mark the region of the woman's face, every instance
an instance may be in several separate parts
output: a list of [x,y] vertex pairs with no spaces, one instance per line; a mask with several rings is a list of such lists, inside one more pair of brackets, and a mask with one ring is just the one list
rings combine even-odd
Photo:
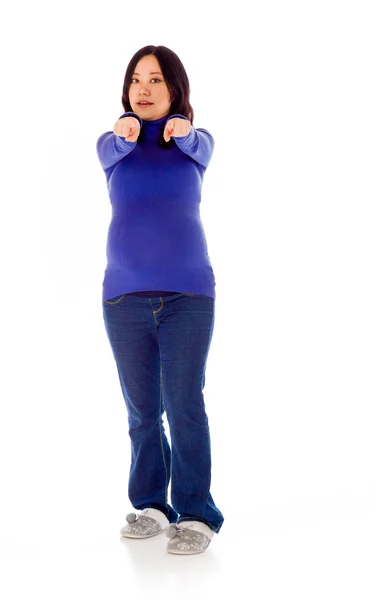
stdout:
[[[161,71],[158,61],[154,55],[147,55],[140,60],[135,68],[129,89],[129,100],[133,111],[145,120],[155,120],[161,118],[169,113],[171,102],[170,94],[168,88]],[[139,101],[147,102],[151,104],[140,106]]]

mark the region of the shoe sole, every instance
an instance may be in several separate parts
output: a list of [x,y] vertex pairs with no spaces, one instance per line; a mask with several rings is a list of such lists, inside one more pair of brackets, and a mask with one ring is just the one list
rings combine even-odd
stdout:
[[186,554],[184,555],[196,554],[204,552],[208,549],[206,547],[204,550],[194,551],[190,552],[186,551],[173,550],[167,549],[168,553],[177,554]]

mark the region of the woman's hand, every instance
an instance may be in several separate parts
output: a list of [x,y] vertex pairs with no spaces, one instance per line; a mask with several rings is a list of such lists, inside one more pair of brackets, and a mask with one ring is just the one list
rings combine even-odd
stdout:
[[175,137],[183,137],[189,134],[191,128],[191,124],[188,120],[179,118],[172,118],[167,121],[165,127],[163,135],[165,141],[168,142],[172,136]]
[[116,135],[123,137],[127,141],[132,142],[136,141],[140,133],[140,123],[138,119],[134,117],[129,116],[121,118],[115,123],[113,131]]

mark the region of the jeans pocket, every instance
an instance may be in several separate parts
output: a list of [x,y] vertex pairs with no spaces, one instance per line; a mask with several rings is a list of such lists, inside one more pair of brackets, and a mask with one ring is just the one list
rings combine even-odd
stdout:
[[127,294],[122,294],[106,300],[103,300],[104,303],[107,304],[111,305],[118,304],[124,299],[124,301],[129,299],[128,298],[126,295]]

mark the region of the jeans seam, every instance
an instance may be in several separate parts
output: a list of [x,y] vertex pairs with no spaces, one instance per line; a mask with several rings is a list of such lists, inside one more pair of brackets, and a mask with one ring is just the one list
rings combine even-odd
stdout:
[[164,304],[163,297],[160,297],[161,303],[160,307],[155,311],[153,309],[154,314],[156,314],[162,310]]
[[161,448],[163,461],[165,469],[166,476],[165,480],[164,493],[164,499],[166,507],[167,507],[168,503],[167,502],[167,480],[168,476],[167,472],[167,468],[164,451],[163,449],[162,430],[162,406],[163,402],[162,397],[162,372],[163,374],[162,366],[162,362],[160,362],[160,401],[159,424],[160,442]]

